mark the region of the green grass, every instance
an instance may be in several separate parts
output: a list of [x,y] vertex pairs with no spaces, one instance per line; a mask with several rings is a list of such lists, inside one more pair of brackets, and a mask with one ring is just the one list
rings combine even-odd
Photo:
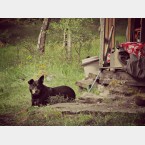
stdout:
[[[28,80],[33,78],[34,79],[38,79],[41,75],[45,74],[45,85],[52,87],[63,85],[67,85],[73,88],[78,96],[79,96],[78,88],[75,84],[76,81],[84,78],[83,68],[81,67],[80,63],[77,58],[77,54],[73,48],[72,61],[68,63],[65,58],[65,52],[62,47],[62,43],[60,42],[55,43],[53,38],[54,38],[56,34],[52,38],[49,38],[50,42],[46,44],[46,50],[44,56],[39,56],[36,49],[37,39],[39,30],[38,28],[35,37],[32,29],[32,25],[29,26],[20,26],[20,28],[12,30],[13,35],[17,35],[22,32],[24,37],[21,37],[19,41],[16,39],[17,43],[12,44],[10,43],[1,48],[0,49],[0,81],[1,79],[0,88],[0,125],[70,125],[77,124],[77,119],[73,122],[73,117],[64,117],[59,111],[52,110],[48,107],[36,108],[31,107],[31,96],[28,87]],[[92,41],[91,49],[83,48],[81,56],[81,59],[85,58],[88,54],[85,52],[90,52],[89,56],[90,55],[96,54],[96,41]],[[53,80],[47,80],[50,76]],[[80,116],[80,123],[83,119]],[[97,42],[99,46],[99,39]]]
[[[62,42],[58,40],[55,41],[56,36],[58,33],[53,32],[53,36],[47,35],[49,36],[46,45],[46,50],[43,56],[38,55],[38,53],[36,49],[37,39],[39,32],[39,28],[37,25],[35,32],[33,30],[34,27],[28,25],[23,28],[22,26],[18,29],[14,29],[13,32],[22,33],[19,42],[16,38],[16,44],[8,44],[4,47],[0,49],[0,107],[0,125],[28,125],[32,126],[43,125],[53,126],[62,125],[66,126],[95,125],[134,125],[137,123],[132,121],[132,118],[139,118],[135,116],[130,118],[126,115],[119,115],[115,114],[111,115],[95,114],[87,114],[65,115],[60,112],[50,108],[49,106],[45,107],[31,107],[31,98],[27,83],[29,79],[38,79],[43,73],[45,76],[45,85],[52,87],[62,85],[68,85],[74,89],[78,97],[81,95],[78,88],[75,84],[75,82],[84,78],[84,71],[81,66],[81,62],[78,61],[78,56],[73,47],[72,54],[72,61],[68,63],[65,57],[65,52],[62,47]],[[81,60],[85,58],[89,55],[90,56],[99,55],[99,44],[100,46],[99,36],[94,36],[89,45],[84,45],[81,52]],[[118,36],[118,39],[123,41],[124,38]],[[47,79],[51,77],[51,80]],[[96,32],[98,34],[97,29]],[[93,32],[94,34],[94,28]]]

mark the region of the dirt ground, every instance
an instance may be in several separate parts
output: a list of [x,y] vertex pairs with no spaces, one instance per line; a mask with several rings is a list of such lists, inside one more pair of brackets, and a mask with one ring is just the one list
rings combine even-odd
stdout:
[[135,96],[139,93],[135,91],[139,89],[132,88],[128,88],[128,86],[124,87],[125,86],[118,86],[115,90],[114,87],[106,88],[101,88],[100,90],[100,94],[98,95],[96,95],[92,93],[84,92],[79,98],[79,99],[74,102],[70,103],[59,103],[51,105],[49,106],[52,108],[54,108],[62,112],[63,113],[69,114],[88,113],[95,113],[99,112],[104,113],[112,113],[110,112],[120,113],[139,114],[139,113],[144,114],[145,112],[145,107],[140,106],[136,105],[135,100]]

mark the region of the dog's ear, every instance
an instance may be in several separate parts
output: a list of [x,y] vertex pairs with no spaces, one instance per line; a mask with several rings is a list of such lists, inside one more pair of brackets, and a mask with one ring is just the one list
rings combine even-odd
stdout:
[[38,82],[41,84],[43,84],[44,80],[44,75],[43,75],[39,78]]
[[35,81],[32,79],[28,81],[28,85],[29,83],[30,85]]

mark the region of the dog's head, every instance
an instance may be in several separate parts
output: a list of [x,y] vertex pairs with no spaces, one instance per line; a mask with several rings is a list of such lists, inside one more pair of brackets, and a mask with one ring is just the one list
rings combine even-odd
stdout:
[[41,88],[42,90],[44,79],[44,75],[42,75],[39,79],[35,81],[32,79],[28,81],[30,91],[32,95],[37,96],[41,93]]

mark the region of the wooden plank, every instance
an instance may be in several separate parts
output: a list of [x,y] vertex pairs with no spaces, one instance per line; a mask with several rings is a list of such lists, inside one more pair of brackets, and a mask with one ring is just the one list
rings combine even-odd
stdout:
[[105,21],[105,32],[104,36],[105,34],[104,43],[105,46],[104,47],[104,55],[103,59],[105,60],[105,55],[107,52],[108,43],[109,31],[109,18],[106,18]]
[[131,18],[128,18],[128,22],[127,31],[127,35],[126,38],[127,36],[127,41],[130,42],[131,40]]
[[112,38],[109,46],[111,49],[115,47],[115,18],[106,18],[105,29],[105,41],[106,39],[105,44],[105,52],[107,52],[108,43],[110,31],[111,31],[113,25]]
[[111,51],[112,51],[113,48],[115,48],[115,30],[114,32],[115,28],[115,19],[113,18],[106,18],[105,21],[106,22],[105,25],[105,39],[104,37],[105,40],[104,41],[105,45],[104,43],[105,47],[104,45],[104,52],[103,59],[105,62],[107,55],[107,53]]
[[112,24],[114,27],[114,29],[112,35],[112,39],[111,52],[114,47],[115,49],[115,18],[112,19]]
[[102,67],[104,63],[103,56],[104,58],[104,44],[105,30],[105,18],[100,18],[100,49],[99,62],[99,66]]
[[112,35],[114,30],[114,26],[112,25],[110,29],[108,38],[108,42],[105,49],[106,50],[104,54],[104,61],[106,59],[107,53],[108,53],[110,48],[110,44],[112,40]]
[[81,80],[76,82],[76,85],[82,88],[89,89],[89,88],[93,82],[93,79],[88,79],[86,80]]
[[145,18],[142,18],[141,21],[141,42],[145,42]]
[[128,21],[128,27],[129,25],[128,29],[129,27],[128,32],[128,42],[130,42],[134,41],[133,35],[134,33],[134,25],[135,19],[133,18],[129,18]]
[[[108,32],[109,31],[108,39],[109,41],[110,30],[111,32],[112,26],[112,18],[109,18],[109,28]],[[111,47],[112,45],[112,38],[109,45],[109,48],[113,48]],[[113,32],[112,30],[111,39],[112,37]],[[114,30],[114,27],[113,28]]]

